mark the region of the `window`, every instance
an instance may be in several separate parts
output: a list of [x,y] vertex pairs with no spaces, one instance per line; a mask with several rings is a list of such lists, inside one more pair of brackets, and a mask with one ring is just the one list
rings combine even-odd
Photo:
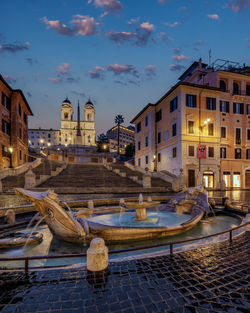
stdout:
[[220,80],[220,89],[222,89],[225,93],[226,89],[226,82],[224,80]]
[[162,118],[162,110],[160,110],[156,112],[156,123],[160,121]]
[[178,98],[176,97],[171,101],[170,102],[170,113],[176,110],[177,108],[178,103],[177,102]]
[[139,122],[136,126],[137,133],[139,133],[141,130],[141,122]]
[[233,187],[240,187],[240,172],[233,172]]
[[247,129],[247,140],[250,140],[250,129]]
[[157,160],[158,158],[158,163],[162,162],[161,161],[161,153],[158,153],[158,157]]
[[220,112],[227,113],[229,113],[229,102],[227,101],[220,101]]
[[207,110],[216,110],[216,98],[206,97],[206,106]]
[[22,160],[22,152],[23,151],[19,150],[19,159]]
[[250,96],[250,85],[247,84],[246,87],[246,95],[249,96]]
[[23,129],[19,128],[19,138],[22,139],[22,130]]
[[208,157],[209,157],[213,158],[214,156],[214,147],[208,147]]
[[233,84],[233,93],[234,95],[238,95],[239,93],[239,84],[235,82]]
[[148,125],[148,116],[146,116],[145,119],[145,127],[149,126]]
[[213,136],[214,134],[214,124],[213,123],[209,123],[208,126],[208,134],[209,136]]
[[161,132],[158,132],[157,137],[157,143],[160,144],[161,142]]
[[235,133],[235,144],[241,144],[241,128],[236,128]]
[[244,104],[242,103],[233,103],[233,113],[236,114],[244,114]]
[[10,136],[10,123],[9,123],[2,119],[2,132]]
[[67,120],[68,118],[68,113],[64,113],[64,119]]
[[169,136],[169,132],[167,131],[165,131],[164,134],[164,141],[167,141]]
[[141,148],[141,143],[142,142],[138,141],[138,152]]
[[196,107],[196,95],[186,94],[186,106],[189,107]]
[[172,151],[172,155],[174,159],[175,158],[177,157],[177,150],[175,146]]
[[225,147],[221,147],[220,150],[220,158],[226,158],[226,148]]
[[21,116],[22,112],[21,105],[20,102],[18,106],[19,106],[19,116]]
[[189,146],[188,149],[188,156],[192,156],[193,158],[194,154],[194,146]]
[[6,109],[11,110],[11,99],[4,94],[4,92],[2,92],[2,105],[6,107]]
[[241,159],[241,150],[242,149],[239,148],[235,149],[235,159]]
[[139,157],[138,162],[138,166],[141,166],[141,159]]
[[226,127],[221,127],[221,138],[226,138]]
[[51,134],[48,134],[48,138],[51,138]]
[[177,132],[177,130],[176,123],[175,123],[173,124],[172,125],[172,137],[176,136]]
[[246,114],[249,115],[250,115],[250,104],[246,104]]
[[148,136],[146,136],[145,139],[145,147],[148,147]]
[[145,164],[148,164],[148,156],[145,156]]
[[229,171],[224,171],[223,174],[223,180],[225,183],[226,187],[230,187],[230,180],[231,176]]
[[24,123],[27,124],[27,115],[24,111],[23,117]]
[[188,121],[188,132],[189,134],[193,134],[194,132],[194,121]]
[[250,159],[250,149],[247,149],[246,152],[246,159]]

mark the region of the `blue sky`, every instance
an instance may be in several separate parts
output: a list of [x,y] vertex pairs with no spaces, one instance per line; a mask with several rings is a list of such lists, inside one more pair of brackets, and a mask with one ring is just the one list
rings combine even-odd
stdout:
[[1,3],[0,22],[0,72],[13,88],[22,89],[35,115],[29,119],[29,128],[58,128],[60,120],[60,105],[67,95],[76,109],[77,100],[83,106],[90,96],[96,108],[96,133],[106,132],[114,123],[114,116],[121,113],[125,119],[125,126],[149,102],[154,103],[175,83],[182,72],[195,60],[202,58],[204,62],[208,62],[208,53],[211,48],[212,62],[219,58],[250,64],[250,0],[222,0],[218,1],[186,0],[81,0],[12,0]]

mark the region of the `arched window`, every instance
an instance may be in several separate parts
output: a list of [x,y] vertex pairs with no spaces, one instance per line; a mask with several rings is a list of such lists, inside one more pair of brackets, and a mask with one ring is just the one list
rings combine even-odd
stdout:
[[239,93],[239,84],[235,82],[233,84],[233,94],[238,95]]
[[91,121],[91,114],[88,114],[87,116],[87,120],[90,121]]
[[67,120],[68,118],[68,113],[64,113],[64,119]]
[[226,91],[226,82],[224,80],[220,80],[220,89],[223,89],[221,90]]

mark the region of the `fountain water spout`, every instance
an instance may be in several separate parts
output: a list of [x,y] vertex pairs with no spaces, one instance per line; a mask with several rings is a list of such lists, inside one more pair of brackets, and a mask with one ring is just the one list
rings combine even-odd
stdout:
[[143,204],[143,197],[141,193],[139,195],[139,204]]

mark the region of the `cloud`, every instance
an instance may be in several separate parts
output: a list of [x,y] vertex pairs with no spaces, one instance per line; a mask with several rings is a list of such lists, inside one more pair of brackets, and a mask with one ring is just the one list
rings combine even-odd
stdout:
[[173,23],[171,23],[167,22],[163,24],[166,26],[173,28],[181,24],[181,22],[177,21]]
[[170,37],[164,32],[160,32],[158,35],[158,37],[161,41],[166,42],[172,41],[175,39],[171,37]]
[[139,72],[137,68],[135,66],[131,65],[124,65],[114,64],[110,64],[107,66],[107,70],[113,72],[115,76],[116,75],[127,74],[137,77],[139,77]]
[[[94,0],[94,3],[95,7],[100,8],[104,8],[106,12],[116,12],[121,11],[123,7],[120,1],[114,0]],[[90,3],[93,1],[89,0],[88,3]]]
[[80,79],[79,77],[73,78],[75,77],[67,77],[65,80],[65,82],[72,83],[78,82]]
[[71,71],[70,64],[68,63],[63,63],[57,66],[58,67],[58,71],[54,71],[60,76],[68,75]]
[[96,23],[93,17],[78,15],[74,15],[72,20],[70,22],[73,26],[73,28],[70,28],[58,20],[52,21],[54,20],[48,20],[46,16],[40,19],[47,25],[47,29],[51,28],[55,30],[59,34],[67,36],[75,36],[79,35],[84,36],[90,36],[95,34],[96,32],[96,28],[99,24],[100,23]]
[[27,96],[30,97],[32,97],[32,94],[29,92],[27,92]]
[[119,80],[114,80],[114,83],[119,84],[126,86],[127,86],[127,83]]
[[88,71],[89,74],[91,79],[103,79],[103,76],[104,68],[103,68],[99,66],[94,66],[95,71]]
[[71,91],[71,93],[75,95],[80,97],[85,98],[85,93],[83,92]]
[[180,61],[188,60],[187,59],[187,57],[182,54],[183,55],[176,55],[172,56],[173,59],[179,62]]
[[176,48],[173,49],[173,50],[176,55],[179,54],[180,54],[181,50],[182,49]]
[[176,64],[170,64],[169,69],[172,71],[180,71],[186,68],[182,65]]
[[27,58],[24,60],[26,60],[28,64],[32,66],[34,64],[39,62],[35,59],[31,58]]
[[219,19],[219,15],[215,14],[209,14],[206,16],[210,19],[214,20],[218,20]]
[[48,80],[54,83],[61,83],[62,81],[62,79],[58,78],[48,78]]
[[151,77],[156,75],[156,66],[152,65],[146,65],[148,66],[144,67],[144,71],[145,71],[147,77]]
[[135,19],[130,19],[130,21],[128,21],[128,24],[131,25],[136,24],[138,22],[139,18]]
[[129,42],[132,46],[136,45],[137,46],[144,46],[147,44],[150,37],[155,27],[154,25],[149,23],[150,22],[144,22],[137,26],[135,31],[133,32],[120,32],[110,31],[106,33],[106,37],[110,39],[112,41],[119,45],[121,45],[127,42]]
[[250,7],[250,0],[232,0],[234,1],[229,1],[226,6],[226,8],[230,8],[232,11],[237,12],[238,12],[244,9],[249,9]]
[[15,53],[19,51],[21,51],[28,50],[30,45],[30,43],[29,42],[25,42],[24,44],[17,43],[13,44],[6,44],[0,45],[0,53],[8,52]]
[[12,77],[8,75],[3,76],[4,79],[7,83],[12,84],[13,84],[17,82],[17,78]]

